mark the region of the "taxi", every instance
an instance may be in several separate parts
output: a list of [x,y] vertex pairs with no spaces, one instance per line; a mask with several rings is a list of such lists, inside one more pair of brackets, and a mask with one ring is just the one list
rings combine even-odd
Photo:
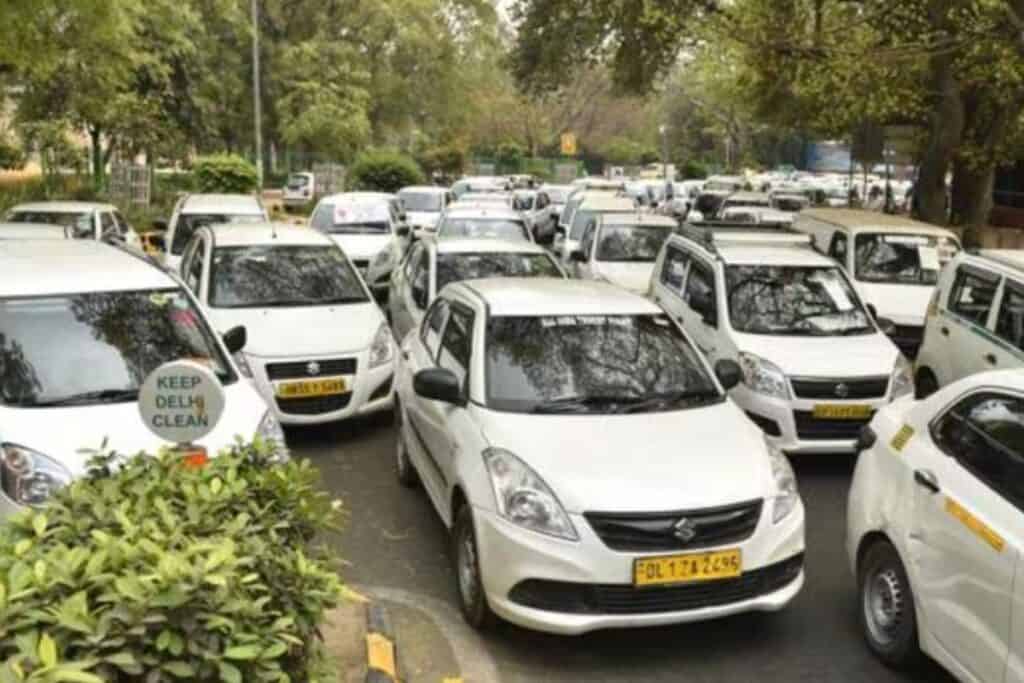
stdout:
[[1000,371],[975,375],[951,384],[921,402],[905,398],[882,409],[861,435],[859,457],[848,501],[847,550],[859,587],[858,612],[868,646],[882,661],[896,668],[912,666],[925,652],[962,681],[1021,683],[1024,679],[1024,581],[1019,580],[1024,544],[1024,375],[1018,371]]

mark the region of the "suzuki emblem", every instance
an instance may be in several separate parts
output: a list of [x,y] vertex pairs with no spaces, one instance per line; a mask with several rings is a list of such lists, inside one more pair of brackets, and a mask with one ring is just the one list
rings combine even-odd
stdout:
[[312,361],[306,366],[307,374],[311,376],[316,376],[320,374],[320,366],[316,361]]
[[847,384],[843,383],[839,383],[835,388],[835,393],[838,398],[847,398],[850,392]]
[[691,520],[684,517],[679,520],[673,527],[673,535],[679,540],[684,543],[690,542],[697,536],[698,532],[696,524]]

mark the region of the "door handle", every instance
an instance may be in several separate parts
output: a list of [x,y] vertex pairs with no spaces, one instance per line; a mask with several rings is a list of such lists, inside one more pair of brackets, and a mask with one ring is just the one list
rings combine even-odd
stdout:
[[936,494],[940,492],[940,487],[937,479],[932,471],[920,469],[914,471],[914,481],[920,486],[928,490],[933,494]]
[[998,364],[998,359],[993,353],[989,353],[984,356],[984,358],[989,364],[994,366]]
[[942,335],[948,337],[950,333],[949,332],[949,328],[944,326],[940,328],[940,331]]

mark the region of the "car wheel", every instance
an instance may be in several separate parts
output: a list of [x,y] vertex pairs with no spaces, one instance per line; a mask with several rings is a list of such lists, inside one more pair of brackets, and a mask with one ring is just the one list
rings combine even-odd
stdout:
[[457,511],[452,540],[453,546],[453,555],[460,607],[464,617],[471,626],[478,629],[485,629],[493,625],[496,619],[487,602],[480,570],[478,549],[471,509],[467,503]]
[[408,456],[408,452],[405,440],[403,428],[404,421],[401,406],[396,402],[394,413],[394,419],[396,430],[396,470],[398,481],[404,486],[411,488],[415,486],[418,482],[418,475]]
[[914,596],[906,571],[894,546],[887,541],[880,541],[871,546],[865,554],[858,571],[860,602],[859,616],[868,646],[887,666],[900,669],[909,668],[918,663],[921,656],[918,639]]
[[917,374],[915,382],[915,397],[919,400],[927,398],[936,392],[939,388],[937,380],[932,372],[928,368],[923,368]]

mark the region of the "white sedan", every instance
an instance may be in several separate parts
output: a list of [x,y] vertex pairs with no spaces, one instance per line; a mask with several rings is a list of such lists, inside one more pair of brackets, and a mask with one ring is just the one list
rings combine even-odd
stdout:
[[803,586],[804,512],[790,465],[725,393],[740,381],[741,371],[735,361],[721,360],[713,371],[680,327],[650,301],[603,283],[545,279],[494,279],[455,283],[445,288],[428,310],[419,331],[405,338],[397,374],[397,471],[403,484],[420,480],[444,523],[451,528],[458,594],[466,621],[479,628],[498,616],[529,628],[561,634],[696,621],[753,611],[776,611],[787,605]]
[[862,434],[860,454],[848,502],[848,551],[859,584],[859,611],[867,644],[885,662],[895,667],[910,666],[925,652],[963,681],[1024,683],[1024,584],[1021,552],[1024,547],[1024,375],[1019,370],[978,374],[947,386],[924,401],[899,400],[882,409]]

